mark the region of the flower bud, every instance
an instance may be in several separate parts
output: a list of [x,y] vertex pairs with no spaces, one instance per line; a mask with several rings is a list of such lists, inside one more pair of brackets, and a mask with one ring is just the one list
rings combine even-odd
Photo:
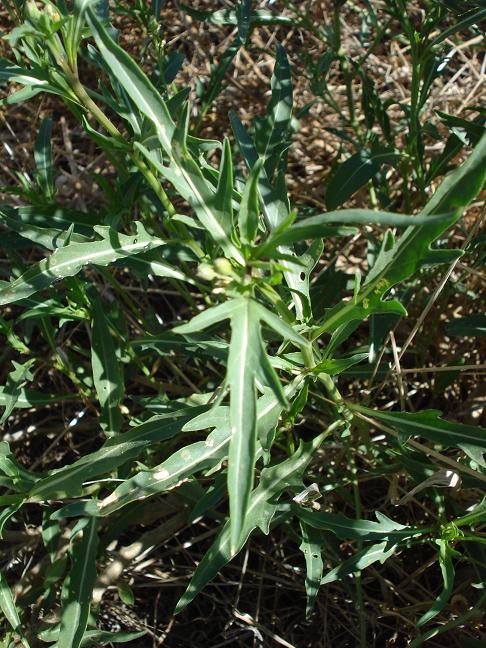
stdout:
[[53,5],[48,4],[47,6],[46,4],[46,12],[53,22],[59,22],[61,18],[61,15]]
[[205,263],[201,263],[198,268],[197,275],[204,280],[208,281],[212,281],[216,278],[216,274],[213,268],[210,264]]
[[228,259],[222,257],[215,259],[214,264],[215,269],[220,275],[229,276],[233,276],[234,274],[232,266]]
[[36,4],[35,0],[29,0],[25,5],[25,15],[27,19],[34,23],[38,21],[41,17],[41,12]]

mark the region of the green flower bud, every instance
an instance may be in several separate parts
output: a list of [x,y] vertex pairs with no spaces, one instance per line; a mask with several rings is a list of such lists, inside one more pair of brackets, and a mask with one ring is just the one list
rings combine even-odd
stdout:
[[36,0],[28,0],[25,6],[25,15],[27,19],[34,23],[38,22],[42,15],[35,1]]
[[198,268],[197,275],[204,280],[212,281],[217,277],[216,273],[211,265],[206,263],[201,263]]
[[220,275],[229,276],[233,276],[234,274],[232,266],[228,259],[222,257],[215,259],[214,264],[215,269]]

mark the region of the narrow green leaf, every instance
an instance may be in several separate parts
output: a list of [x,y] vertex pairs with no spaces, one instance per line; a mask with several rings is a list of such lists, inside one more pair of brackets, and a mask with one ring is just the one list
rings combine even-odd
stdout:
[[119,433],[122,421],[120,406],[124,393],[124,385],[123,370],[117,355],[113,336],[111,335],[101,299],[97,296],[93,302],[92,338],[91,343],[91,360],[94,384],[102,412],[100,423],[103,430],[108,437]]
[[193,333],[209,326],[224,318],[230,317],[232,332],[228,362],[227,375],[231,392],[230,404],[232,433],[229,454],[228,479],[228,489],[230,498],[231,534],[233,548],[237,545],[244,523],[249,495],[252,489],[256,447],[256,378],[262,376],[285,405],[285,399],[279,381],[266,355],[260,329],[261,319],[285,338],[304,348],[308,347],[307,341],[282,320],[249,297],[241,297],[225,303],[198,315],[188,324],[178,327],[173,331],[183,333]]
[[249,498],[253,485],[253,475],[256,456],[256,388],[255,381],[257,368],[261,365],[264,352],[261,339],[259,318],[255,310],[253,300],[243,297],[238,302],[238,308],[233,314],[231,320],[232,331],[228,362],[228,378],[231,390],[230,405],[231,437],[228,468],[228,489],[230,501],[231,540],[232,548],[237,547],[243,527]]
[[380,543],[369,546],[357,552],[351,557],[339,565],[328,572],[321,581],[321,585],[327,584],[335,581],[340,580],[344,577],[366,568],[372,564],[379,561],[383,564],[386,560],[394,554],[397,549],[397,544],[385,541]]
[[392,150],[381,147],[379,150],[371,152],[364,149],[355,154],[339,165],[327,185],[325,198],[328,209],[334,209],[342,204],[377,174],[383,164],[393,164],[399,158],[399,154]]
[[439,560],[444,586],[442,591],[437,597],[430,609],[419,618],[416,623],[417,627],[421,627],[430,621],[442,611],[451,597],[453,591],[455,572],[452,557],[453,551],[449,546],[447,541],[441,539],[438,542],[440,549]]
[[364,209],[344,209],[316,215],[293,223],[286,229],[270,236],[262,247],[267,251],[280,246],[310,239],[333,236],[347,236],[357,233],[354,228],[330,225],[331,223],[348,224],[375,224],[399,227],[417,226],[427,224],[448,222],[452,214],[446,214],[434,216],[410,216],[387,212],[375,211]]
[[[181,131],[185,139],[187,135],[187,124],[179,124],[179,130],[177,131],[166,104],[159,93],[141,69],[124,50],[119,47],[110,37],[103,25],[96,17],[92,10],[88,10],[88,21],[102,56],[136,105],[154,126],[159,140],[165,152],[174,165],[172,171],[167,167],[162,166],[158,160],[156,166],[174,185],[184,198],[190,201],[203,225],[229,256],[234,258],[244,266],[244,260],[240,252],[231,241],[227,233],[230,229],[231,222],[226,226],[227,217],[216,208],[214,193],[202,174],[199,167],[186,151],[180,150],[177,154],[174,145],[174,136],[176,143]],[[153,161],[153,156],[140,144],[139,149]]]
[[363,361],[368,358],[369,354],[367,353],[359,353],[349,357],[345,358],[327,359],[317,364],[313,370],[313,373],[325,373],[331,376],[338,375],[350,367]]
[[3,424],[8,418],[16,406],[21,393],[21,389],[25,382],[34,378],[30,370],[35,363],[35,359],[31,359],[23,363],[12,362],[14,369],[9,373],[6,384],[2,389],[2,394],[4,398],[5,405],[5,409],[0,419],[0,424]]
[[466,161],[446,177],[425,207],[420,213],[420,215],[447,213],[456,210],[463,210],[483,188],[486,176],[486,131]]
[[258,188],[259,176],[262,166],[262,161],[260,158],[252,169],[245,185],[238,214],[238,222],[241,240],[247,244],[252,244],[257,235],[259,220],[259,201]]
[[121,258],[140,253],[164,244],[164,240],[149,235],[141,224],[137,221],[137,234],[133,236],[128,236],[117,232],[109,227],[101,226],[96,227],[97,232],[101,235],[101,240],[83,243],[73,243],[58,249],[47,258],[33,266],[18,278],[4,286],[0,287],[0,305],[15,302],[30,296],[64,278],[76,275],[87,265],[105,266]]
[[74,541],[71,551],[71,570],[64,583],[61,600],[61,620],[58,647],[78,648],[81,644],[87,625],[96,575],[96,551],[98,542],[96,518],[88,518],[87,523],[82,530],[82,538]]
[[[51,228],[37,227],[39,226],[25,224],[6,214],[4,207],[0,212],[0,221],[9,228],[10,232],[15,232],[22,238],[32,242],[35,245],[52,250],[63,246],[68,238],[69,232]],[[90,238],[77,234],[70,237],[70,242],[87,242]],[[29,247],[24,243],[23,247]]]
[[332,531],[339,539],[378,540],[392,539],[397,537],[402,538],[406,538],[423,534],[429,530],[412,527],[409,527],[393,521],[382,514],[377,515],[379,521],[375,522],[366,520],[348,518],[344,515],[325,512],[324,511],[314,512],[293,503],[292,508],[297,517],[306,524],[320,530]]
[[11,479],[11,488],[18,492],[24,493],[30,489],[33,485],[38,480],[39,476],[32,472],[25,469],[22,465],[11,452],[9,444],[5,442],[0,442],[0,472],[7,476]]
[[219,172],[218,184],[214,200],[215,208],[227,217],[222,219],[222,224],[228,237],[231,237],[233,221],[233,206],[232,202],[233,190],[233,167],[231,153],[231,147],[228,138],[224,138],[223,151]]
[[168,490],[197,472],[218,465],[227,455],[230,438],[230,428],[226,426],[213,432],[203,441],[199,441],[184,447],[173,454],[167,459],[150,471],[141,471],[134,477],[127,480],[119,486],[107,497],[99,502],[97,515],[106,516],[134,501],[139,501],[150,497]]
[[170,157],[172,153],[172,137],[174,133],[175,126],[168,109],[160,94],[145,74],[127,53],[113,41],[106,29],[93,10],[89,9],[87,13],[87,20],[101,54],[115,76],[138,108],[153,124],[160,142],[165,151]]
[[276,60],[271,82],[272,96],[267,109],[268,129],[268,135],[265,142],[256,142],[262,155],[268,177],[272,177],[282,151],[282,144],[287,140],[291,120],[293,104],[293,92],[290,65],[284,49],[281,44],[277,42],[276,47]]
[[480,503],[475,506],[474,508],[464,515],[454,520],[454,524],[457,526],[469,525],[470,526],[486,520],[486,495]]
[[322,546],[323,540],[322,533],[302,522],[300,524],[302,539],[300,549],[304,554],[306,565],[306,574],[305,585],[307,597],[306,612],[306,618],[309,619],[312,613],[319,588],[321,583],[324,566],[322,558]]
[[[302,320],[310,315],[309,283],[307,274],[302,269],[302,260],[297,256],[292,248],[282,246],[278,249],[281,254],[289,257],[293,261],[282,261],[285,279],[292,293],[292,299],[294,303],[298,319]],[[259,174],[258,189],[265,221],[268,228],[272,230],[288,220],[289,216],[289,208],[287,203],[281,200],[272,187],[263,165]],[[254,144],[242,123],[234,113],[230,111],[229,115],[232,129],[243,157],[250,172],[258,161],[259,156]]]
[[461,318],[457,318],[446,323],[446,332],[448,335],[464,337],[486,337],[486,315],[481,313],[474,313]]
[[[28,230],[30,226],[55,230],[58,237],[72,225],[74,225],[74,231],[71,237],[71,242],[82,242],[90,239],[93,234],[93,227],[99,223],[100,219],[99,215],[95,213],[85,213],[66,208],[56,204],[27,206],[15,207],[2,205],[0,209],[0,216],[7,226],[22,235],[24,229]],[[49,249],[54,249],[63,245],[57,239],[50,243]],[[78,235],[86,237],[77,240],[73,237]]]
[[41,501],[58,497],[71,497],[80,495],[83,482],[92,480],[104,474],[109,473],[125,463],[141,454],[144,450],[155,444],[173,437],[180,432],[184,425],[195,416],[206,410],[207,406],[188,408],[153,417],[148,421],[132,428],[123,434],[108,439],[100,449],[84,456],[76,462],[53,471],[43,479],[39,480],[32,489],[28,496],[31,501]]
[[[106,498],[99,503],[99,515],[106,516],[132,502],[161,493],[201,470],[214,467],[227,457],[231,434],[229,408],[220,407],[195,416],[184,425],[184,431],[195,431],[214,427],[215,429],[205,440],[196,442],[177,451],[163,462],[149,471],[142,471],[119,486]],[[283,409],[282,404],[272,392],[258,399],[257,406],[257,426],[259,434],[264,434],[274,426]],[[300,377],[285,387],[286,398],[292,398],[302,381]]]
[[238,35],[241,43],[245,44],[248,38],[250,28],[251,10],[251,0],[239,0],[236,9],[236,15],[238,30]]
[[482,188],[486,175],[486,133],[465,163],[444,180],[425,208],[420,212],[419,216],[449,214],[453,214],[442,222],[426,224],[416,227],[408,227],[395,245],[382,249],[357,298],[337,305],[326,313],[323,324],[314,332],[314,339],[326,331],[333,331],[342,324],[354,320],[363,320],[372,313],[388,312],[403,316],[407,312],[396,300],[384,301],[383,297],[391,287],[412,275],[425,263],[435,263],[450,262],[462,254],[461,250],[431,250],[430,244],[460,217],[462,211]]
[[[0,334],[4,335],[10,347],[15,351],[21,354],[28,354],[29,350],[25,343],[22,340],[14,331],[13,321],[8,321],[0,317]],[[4,401],[7,397],[6,393],[2,401],[3,387],[0,387],[0,406],[4,405]]]
[[[237,12],[233,10],[225,9],[214,11],[205,11],[197,10],[181,2],[181,8],[189,15],[197,20],[206,21],[216,25],[224,25],[229,24],[234,25],[238,25],[238,19]],[[294,21],[292,17],[275,14],[267,10],[258,10],[251,13],[250,18],[250,26],[267,25],[275,25],[294,26]]]
[[360,406],[351,405],[351,409],[355,409],[392,427],[406,437],[420,436],[432,441],[441,443],[445,447],[459,447],[467,454],[470,446],[478,449],[482,452],[486,452],[486,429],[479,426],[473,426],[447,421],[440,418],[441,412],[436,410],[424,410],[416,413],[396,412],[387,412],[374,410]]
[[177,178],[177,172],[170,175],[165,171],[166,176],[184,197],[188,200],[195,211],[198,218],[213,238],[222,248],[229,257],[244,265],[244,259],[240,251],[230,239],[231,225],[231,216],[217,209],[215,192],[210,184],[204,177],[198,165],[190,156],[186,155],[177,159],[178,168],[181,172],[186,188],[182,184]]
[[231,317],[239,305],[236,300],[229,300],[219,305],[212,308],[208,309],[197,315],[189,322],[185,324],[177,326],[173,330],[174,333],[184,334],[190,334],[198,332],[223,321],[226,319]]
[[[87,647],[91,647],[114,643],[115,644],[125,643],[134,641],[146,635],[146,631],[132,632],[113,632],[98,630],[87,630],[84,635],[80,645],[82,648]],[[38,638],[44,642],[52,642],[57,641],[59,634],[59,626],[54,628],[40,632]]]
[[144,254],[130,257],[122,261],[115,262],[114,265],[125,265],[136,273],[141,277],[145,279],[149,273],[158,277],[166,277],[180,280],[190,284],[195,284],[194,280],[189,277],[183,272],[172,265],[151,255],[147,256]]
[[461,18],[453,23],[450,27],[440,31],[440,34],[433,39],[427,46],[432,49],[457,32],[464,30],[471,25],[478,24],[486,18],[486,8],[482,8],[467,13]]
[[298,333],[288,324],[282,319],[259,303],[256,306],[259,318],[267,324],[272,329],[280,335],[285,341],[289,341],[293,343],[298,347],[302,349],[308,347],[309,343],[303,336]]
[[[131,341],[130,345],[137,348],[138,346],[142,351],[149,349],[156,351],[159,355],[170,355],[173,353],[183,353],[192,355],[196,357],[208,357],[226,362],[227,358],[229,345],[226,341],[216,336],[212,336],[208,334],[185,334],[187,335],[175,334],[173,330],[158,335],[145,337]],[[1,390],[0,392],[0,405],[1,403]]]
[[[73,394],[68,394],[52,395],[22,388],[18,392],[14,408],[25,409],[39,407],[43,407],[47,405],[53,404],[67,400],[73,399]],[[0,387],[0,407],[6,407],[12,395],[8,391],[5,391],[5,387]]]
[[55,189],[54,186],[54,178],[52,164],[51,135],[52,131],[52,120],[49,118],[45,118],[42,123],[35,143],[34,152],[34,157],[37,169],[37,176],[40,187],[47,201],[51,202],[53,198]]
[[30,648],[30,645],[23,634],[20,618],[11,593],[10,589],[2,572],[0,570],[0,607],[7,620],[15,632],[18,633],[22,640],[23,645],[27,648]]
[[241,41],[238,35],[224,50],[218,58],[216,63],[211,62],[210,71],[210,75],[208,81],[200,86],[202,91],[201,96],[201,102],[202,106],[201,115],[201,119],[205,115],[221,91],[222,90],[224,78],[229,68],[241,46]]
[[243,266],[245,262],[240,251],[230,239],[227,230],[231,222],[228,215],[216,208],[216,191],[203,175],[198,165],[191,157],[189,153],[184,153],[181,149],[172,158],[172,163],[169,167],[162,165],[156,155],[151,152],[139,143],[135,145],[140,151],[167,180],[172,184],[182,197],[191,204],[199,220],[211,236],[222,248],[228,257],[233,258]]
[[244,526],[237,548],[232,547],[230,523],[225,524],[212,546],[199,563],[195,572],[185,592],[176,606],[176,614],[186,607],[205,586],[241,549],[254,529],[258,527],[268,535],[271,522],[279,506],[279,500],[285,490],[296,490],[301,487],[303,472],[311,460],[315,452],[320,446],[323,441],[342,422],[336,422],[320,435],[308,443],[302,443],[292,456],[277,465],[263,469],[259,484],[251,494]]

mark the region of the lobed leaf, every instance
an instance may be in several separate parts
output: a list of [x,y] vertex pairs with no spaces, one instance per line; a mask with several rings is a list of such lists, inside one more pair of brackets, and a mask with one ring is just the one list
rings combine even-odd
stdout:
[[237,547],[232,546],[230,523],[224,524],[218,536],[209,550],[198,565],[185,592],[178,602],[175,610],[176,614],[182,611],[220,570],[241,550],[251,533],[258,527],[268,535],[271,522],[279,506],[279,500],[285,490],[297,489],[301,486],[303,472],[312,459],[315,452],[320,446],[323,441],[342,422],[336,422],[320,435],[308,443],[302,443],[292,456],[275,466],[264,468],[261,474],[259,484],[251,494],[243,529]]
[[305,585],[307,597],[306,612],[306,618],[309,619],[312,613],[319,588],[321,583],[324,566],[322,558],[322,545],[323,541],[322,534],[317,530],[301,521],[300,524],[302,539],[299,549],[303,552],[306,564],[306,574]]
[[333,331],[341,325],[352,320],[363,320],[371,314],[387,312],[402,315],[406,314],[406,310],[396,300],[384,301],[383,297],[391,287],[412,275],[424,264],[450,262],[462,255],[462,251],[444,250],[431,250],[430,244],[449,227],[458,220],[463,210],[482,188],[486,175],[486,133],[464,164],[446,178],[419,216],[451,214],[440,221],[427,223],[417,227],[409,227],[400,238],[396,245],[384,245],[360,292],[350,301],[342,302],[327,312],[322,323],[312,336],[316,338],[326,331]]
[[316,529],[329,531],[335,534],[339,539],[374,540],[390,540],[398,538],[403,539],[422,534],[430,530],[406,526],[391,520],[382,514],[377,513],[378,522],[359,519],[352,519],[340,514],[329,513],[323,511],[313,512],[293,503],[292,508],[297,517],[306,524]]
[[121,234],[109,227],[103,226],[96,227],[97,232],[101,235],[101,240],[82,243],[71,243],[61,248],[56,249],[50,256],[33,266],[18,278],[5,285],[0,287],[0,305],[16,302],[44,289],[63,278],[76,275],[85,267],[89,265],[106,266],[121,258],[140,253],[164,244],[165,240],[149,235],[141,224],[137,221],[137,233],[134,237]]
[[148,421],[132,428],[124,434],[108,439],[100,449],[84,456],[74,463],[55,470],[35,484],[29,495],[30,501],[42,501],[56,497],[74,497],[80,495],[83,482],[88,481],[107,473],[111,472],[131,459],[135,458],[152,445],[171,438],[180,432],[185,424],[195,416],[205,410],[207,406],[190,407],[153,417]]
[[471,449],[478,449],[481,453],[486,452],[486,429],[478,426],[467,425],[455,422],[450,422],[440,418],[441,412],[436,410],[424,410],[416,413],[396,412],[387,412],[375,410],[352,404],[350,407],[389,425],[399,432],[406,439],[417,436],[423,437],[431,441],[438,442],[447,447],[457,447],[463,450],[466,454],[470,454]]
[[391,542],[385,541],[365,548],[359,551],[336,567],[331,570],[325,575],[321,581],[321,585],[327,584],[341,579],[346,576],[362,570],[374,563],[379,562],[383,563],[396,552],[398,545]]

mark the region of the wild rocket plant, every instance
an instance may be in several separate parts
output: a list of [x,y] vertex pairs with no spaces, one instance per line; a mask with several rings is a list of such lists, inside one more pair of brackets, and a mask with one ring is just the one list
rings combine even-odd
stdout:
[[[5,441],[1,449],[1,529],[17,524],[26,510],[42,511],[42,534],[49,567],[42,573],[34,600],[16,604],[5,576],[0,579],[0,605],[11,628],[5,646],[17,635],[26,647],[36,642],[36,636],[61,648],[118,639],[96,630],[90,610],[97,567],[106,559],[98,538],[120,522],[119,511],[130,511],[166,493],[183,496],[204,515],[227,497],[229,514],[176,606],[180,612],[242,549],[254,532],[272,533],[278,525],[292,525],[301,538],[308,572],[306,582],[309,616],[319,588],[423,542],[436,547],[445,589],[416,623],[422,627],[443,610],[453,590],[454,560],[463,539],[482,541],[474,529],[486,516],[484,501],[427,526],[401,524],[377,511],[375,520],[349,518],[338,512],[314,508],[298,494],[305,490],[308,470],[318,455],[324,461],[329,440],[347,441],[367,424],[386,432],[395,462],[419,484],[434,465],[424,456],[412,466],[408,444],[418,438],[437,447],[459,449],[455,468],[477,488],[485,487],[485,429],[447,421],[435,410],[404,412],[374,409],[365,400],[342,398],[338,375],[368,360],[370,350],[352,348],[352,335],[371,318],[385,314],[408,317],[397,290],[425,267],[455,262],[463,253],[448,244],[448,233],[481,189],[486,173],[486,135],[481,136],[462,164],[443,178],[435,191],[414,213],[402,214],[376,209],[341,209],[300,217],[289,202],[286,183],[293,105],[291,70],[283,46],[276,44],[271,96],[261,129],[248,129],[233,111],[229,117],[233,136],[222,141],[200,139],[188,91],[174,84],[172,59],[161,53],[159,74],[149,76],[119,44],[106,1],[86,0],[4,3],[18,23],[8,37],[13,58],[0,60],[0,79],[9,89],[4,102],[8,106],[49,92],[61,100],[116,171],[111,188],[104,177],[96,178],[107,201],[82,213],[58,203],[51,145],[52,120],[45,118],[35,143],[35,174],[16,188],[21,202],[0,205],[0,223],[14,245],[2,249],[11,264],[0,285],[0,333],[12,352],[12,368],[0,393],[3,425],[20,408],[46,409],[70,400],[98,415],[93,432],[105,438],[100,447],[45,473],[21,464]],[[327,244],[339,247],[346,237],[359,235],[363,225],[374,225],[381,236],[380,247],[363,281],[357,274],[353,292],[336,294],[326,308],[311,298],[310,280]],[[203,379],[198,393],[170,399],[148,367],[152,359],[175,357]],[[141,312],[124,285],[148,286],[147,281],[172,286],[178,317]],[[242,2],[229,18],[238,26],[235,48],[246,42],[256,24],[272,24],[266,12],[252,12],[250,2]],[[329,535],[356,543],[356,553],[325,573],[321,551]],[[325,423],[319,433],[302,436],[293,424],[313,395],[320,400]],[[69,394],[55,393],[41,386],[47,355],[51,369],[69,384]],[[28,603],[59,613],[57,622],[37,628],[29,623]],[[202,113],[208,112],[225,76],[215,72],[201,99]],[[140,396],[133,379],[140,374],[154,397]],[[142,2],[136,18],[151,26],[161,7],[145,16]]]

